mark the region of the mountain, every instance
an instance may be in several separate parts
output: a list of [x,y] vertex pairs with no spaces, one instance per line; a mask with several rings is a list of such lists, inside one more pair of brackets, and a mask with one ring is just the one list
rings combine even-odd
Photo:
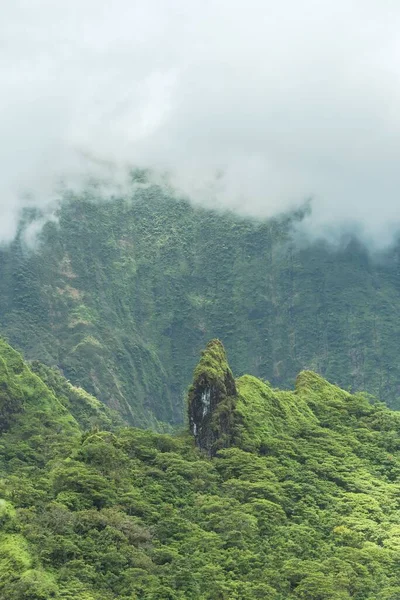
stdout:
[[[0,436],[0,600],[251,600],[259,598],[273,600],[397,600],[400,593],[399,549],[400,541],[399,483],[400,467],[400,414],[379,403],[372,403],[362,394],[349,394],[309,370],[298,374],[294,391],[280,391],[249,374],[234,379],[221,341],[212,340],[203,352],[195,371],[188,399],[189,429],[173,436],[116,425],[96,401],[82,391],[76,391],[61,377],[36,364],[34,371],[3,341],[0,345],[0,405],[2,429]],[[107,420],[109,431],[89,421],[97,416]]]
[[268,379],[275,386],[292,387],[298,372],[307,368],[350,390],[364,390],[399,408],[400,372],[398,357],[400,325],[400,244],[376,259],[353,237],[334,249],[323,241],[303,245],[297,244],[293,226],[305,216],[302,212],[263,222],[194,207],[186,201],[171,197],[155,186],[141,186],[129,198],[103,202],[96,201],[94,192],[65,198],[54,221],[46,223],[34,248],[25,247],[39,215],[27,212],[14,243],[0,249],[0,332],[27,357],[58,368],[72,383],[83,388],[120,413],[128,423],[160,429],[163,423],[182,423],[185,396],[200,349],[213,337],[221,339],[228,350],[233,371]]
[[1,451],[6,453],[1,456],[0,465],[2,471],[8,471],[9,452],[15,454],[15,444],[21,443],[24,452],[38,463],[44,463],[48,457],[57,454],[56,448],[80,435],[81,431],[92,428],[108,429],[121,424],[121,419],[96,399],[82,389],[74,387],[58,373],[50,368],[37,362],[30,365],[24,362],[20,354],[0,338],[0,432],[4,435]]

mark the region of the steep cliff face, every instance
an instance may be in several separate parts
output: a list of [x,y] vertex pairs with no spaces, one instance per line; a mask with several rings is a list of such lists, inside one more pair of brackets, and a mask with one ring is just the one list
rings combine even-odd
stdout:
[[57,366],[68,380],[90,392],[136,426],[158,428],[159,422],[182,423],[185,396],[200,351],[212,337],[221,339],[228,353],[231,367],[237,376],[248,373],[271,382],[272,387],[291,388],[299,370],[310,369],[349,390],[364,390],[400,408],[400,364],[397,360],[400,330],[400,241],[379,261],[371,259],[366,249],[353,241],[334,250],[323,242],[297,247],[290,234],[294,216],[262,222],[195,208],[186,202],[167,197],[153,186],[137,190],[133,198],[107,203],[91,201],[86,197],[66,199],[59,208],[58,221],[47,223],[34,250],[26,251],[23,232],[9,247],[0,248],[0,332],[30,360],[39,360],[50,366]]
[[234,412],[237,396],[237,392],[234,378],[227,362],[226,354],[222,343],[215,339],[209,342],[194,373],[194,380],[189,392],[188,400],[189,420],[190,429],[195,438],[196,445],[210,455],[214,455],[219,448],[228,447],[232,444],[234,420]]

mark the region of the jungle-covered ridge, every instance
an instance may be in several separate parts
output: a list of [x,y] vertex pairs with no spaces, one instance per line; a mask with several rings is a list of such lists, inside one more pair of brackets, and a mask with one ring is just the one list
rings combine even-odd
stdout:
[[292,227],[305,216],[303,212],[259,222],[194,206],[185,200],[174,198],[156,186],[138,186],[129,198],[100,203],[92,193],[65,197],[55,219],[44,226],[34,247],[26,249],[26,225],[36,218],[34,211],[27,212],[14,243],[0,249],[0,332],[29,359],[57,367],[74,384],[82,387],[118,412],[131,424],[159,429],[162,423],[177,424],[183,421],[185,396],[200,349],[213,337],[221,339],[227,349],[233,371],[238,375],[246,373],[269,380],[274,386],[293,387],[298,371],[310,369],[351,391],[364,390],[399,408],[400,366],[398,359],[400,316],[400,245],[396,244],[376,261],[355,237],[333,248],[324,240],[298,245]]
[[[396,600],[400,593],[399,549],[400,545],[400,414],[360,393],[351,394],[331,384],[310,370],[299,373],[293,391],[281,391],[248,374],[233,379],[222,342],[213,339],[206,347],[195,370],[187,408],[209,388],[216,402],[207,405],[211,418],[201,412],[202,425],[212,428],[211,449],[204,448],[186,426],[172,435],[122,426],[119,417],[82,389],[75,388],[57,372],[37,362],[29,364],[5,342],[0,340],[0,600],[135,600],[252,600],[256,598],[275,600]],[[230,428],[220,429],[221,413]]]

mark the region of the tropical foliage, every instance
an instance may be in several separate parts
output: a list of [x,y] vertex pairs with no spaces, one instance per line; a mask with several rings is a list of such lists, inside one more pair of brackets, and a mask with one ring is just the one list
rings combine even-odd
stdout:
[[160,427],[160,422],[182,423],[185,393],[200,350],[213,336],[221,339],[228,350],[233,371],[238,374],[249,373],[268,380],[278,387],[292,387],[298,371],[310,368],[347,389],[367,391],[395,406],[399,407],[400,364],[397,359],[400,322],[400,246],[395,246],[377,261],[357,240],[349,238],[333,249],[326,242],[294,243],[293,223],[305,216],[301,213],[264,222],[197,208],[182,200],[171,198],[154,186],[141,186],[127,199],[101,203],[92,195],[64,198],[56,220],[45,225],[38,244],[28,251],[25,244],[33,214],[26,215],[26,223],[11,246],[0,250],[0,331],[28,357],[61,368],[66,377],[120,412],[126,421],[140,426]]
[[[278,391],[266,382],[247,375],[235,379],[236,401],[231,404],[233,432],[230,444],[211,458],[196,449],[194,438],[185,431],[171,435],[122,427],[93,398],[36,363],[33,370],[3,341],[0,346],[0,410],[2,429],[0,440],[0,600],[157,600],[252,600],[256,598],[275,600],[397,600],[400,596],[400,436],[400,415],[360,394],[351,395],[309,371],[299,374],[294,391]],[[206,351],[196,375],[214,360]],[[214,369],[216,380],[225,373]]]

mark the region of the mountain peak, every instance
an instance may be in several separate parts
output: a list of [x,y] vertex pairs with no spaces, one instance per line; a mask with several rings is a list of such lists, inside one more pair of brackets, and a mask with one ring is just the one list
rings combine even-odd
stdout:
[[233,414],[237,392],[234,378],[228,363],[224,347],[221,341],[213,338],[207,345],[195,370],[193,383],[189,390],[188,402],[189,420],[190,429],[195,438],[197,446],[211,455],[215,454],[218,448],[230,446],[232,436]]

